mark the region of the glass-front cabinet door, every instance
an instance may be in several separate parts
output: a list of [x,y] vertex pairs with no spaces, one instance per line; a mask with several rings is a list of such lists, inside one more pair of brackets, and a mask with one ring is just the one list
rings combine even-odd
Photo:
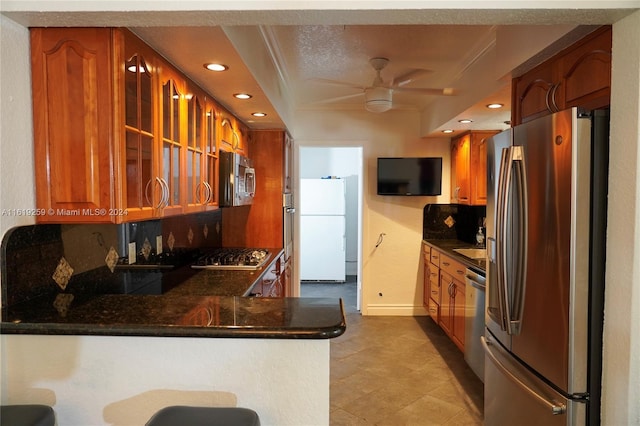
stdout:
[[210,198],[212,193],[205,181],[203,172],[204,168],[205,120],[204,96],[197,93],[190,93],[187,97],[187,137],[186,160],[186,198],[187,196],[186,208],[186,212],[202,211]]
[[136,51],[125,58],[124,80],[125,120],[124,166],[123,189],[124,207],[121,213],[126,221],[151,217],[153,213],[153,209],[161,204],[163,200],[163,193],[155,174],[154,167],[154,144],[155,132],[154,125],[155,107],[154,84],[156,77],[151,67],[143,56]]
[[184,119],[183,114],[185,95],[184,85],[177,76],[169,74],[169,78],[163,77],[162,87],[161,116],[161,130],[162,142],[160,146],[160,155],[162,159],[160,166],[159,181],[164,198],[159,207],[159,215],[163,216],[182,213],[182,184],[181,180],[182,172],[182,160]]
[[205,103],[205,146],[204,150],[205,162],[204,175],[205,179],[204,184],[211,193],[206,204],[207,209],[214,208],[219,205],[218,196],[219,191],[218,186],[218,152],[217,129],[217,116],[214,102],[208,97]]

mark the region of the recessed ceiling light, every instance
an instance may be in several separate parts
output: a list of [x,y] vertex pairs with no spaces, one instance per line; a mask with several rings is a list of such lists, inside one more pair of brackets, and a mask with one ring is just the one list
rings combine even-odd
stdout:
[[457,121],[460,123],[463,123],[464,124],[473,122],[473,120],[469,119],[462,119]]
[[497,103],[492,103],[487,105],[487,108],[494,109],[502,108],[504,105],[505,104]]
[[253,115],[251,116],[260,117],[265,117],[267,114],[263,112],[255,112],[251,114]]
[[213,63],[207,63],[209,64],[204,64],[204,67],[209,70],[211,71],[215,71],[219,72],[222,71],[226,71],[229,67],[223,64]]
[[248,99],[252,98],[252,95],[245,93],[235,93],[233,96],[236,98],[245,100]]
[[441,132],[445,133],[449,134],[447,133],[452,133],[455,132],[451,129],[446,129]]

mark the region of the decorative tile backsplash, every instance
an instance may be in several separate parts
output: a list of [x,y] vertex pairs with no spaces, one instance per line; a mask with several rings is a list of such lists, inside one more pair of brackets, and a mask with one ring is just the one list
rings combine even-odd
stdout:
[[475,243],[475,236],[479,226],[484,226],[484,219],[486,216],[486,206],[469,206],[457,204],[427,204],[423,210],[423,239],[456,239],[470,243]]
[[117,225],[36,225],[14,228],[6,233],[2,242],[1,263],[2,307],[10,306],[37,298],[49,298],[48,304],[62,315],[68,310],[70,305],[81,302],[89,293],[98,294],[122,292],[123,276],[130,273],[117,268],[119,260],[128,256],[128,243],[136,242],[136,255],[146,259],[156,252],[158,242],[162,241],[162,252],[167,253],[221,246],[221,212],[217,210],[211,212]]

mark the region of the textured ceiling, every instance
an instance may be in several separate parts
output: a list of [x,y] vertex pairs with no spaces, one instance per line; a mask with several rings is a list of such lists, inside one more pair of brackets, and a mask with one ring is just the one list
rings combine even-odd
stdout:
[[[283,128],[297,110],[359,110],[363,108],[362,90],[348,85],[321,83],[319,79],[334,80],[358,86],[369,86],[376,74],[367,61],[372,57],[383,56],[391,61],[381,73],[383,81],[388,82],[398,75],[417,69],[430,70],[405,86],[417,88],[456,88],[460,94],[452,99],[431,95],[395,92],[393,96],[394,108],[421,112],[423,119],[423,136],[436,135],[443,128],[454,125],[459,118],[473,118],[475,123],[465,128],[496,128],[496,124],[509,119],[508,111],[497,114],[483,108],[488,101],[510,102],[509,80],[511,70],[545,59],[532,53],[518,59],[500,53],[505,50],[496,41],[496,33],[512,26],[539,24],[573,26],[611,24],[634,10],[630,1],[598,2],[600,9],[574,1],[553,1],[546,10],[538,2],[530,9],[507,9],[483,2],[484,9],[468,9],[459,2],[450,1],[451,7],[443,10],[441,2],[420,2],[420,9],[411,6],[412,2],[393,2],[394,9],[355,9],[350,2],[324,2],[311,0],[304,5],[311,10],[296,10],[290,5],[265,11],[256,2],[177,2],[163,3],[134,0],[123,2],[77,2],[75,10],[62,11],[59,4],[72,2],[29,2],[2,0],[2,13],[24,26],[106,26],[129,27],[253,128]],[[229,72],[215,74],[204,70],[203,63],[220,60],[230,66]],[[238,101],[231,96],[237,92],[250,92],[254,97],[248,101]],[[267,117],[255,120],[250,114],[255,111],[267,112]],[[494,55],[497,63],[494,68],[490,61]],[[372,2],[358,3],[363,8]],[[530,42],[537,41],[533,34]]]

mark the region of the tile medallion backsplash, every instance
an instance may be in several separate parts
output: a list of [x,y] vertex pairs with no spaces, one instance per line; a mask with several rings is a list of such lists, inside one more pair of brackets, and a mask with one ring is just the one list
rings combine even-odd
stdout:
[[[127,292],[131,282],[136,280],[135,273],[122,269],[121,265],[128,256],[129,243],[136,243],[135,257],[142,262],[151,260],[160,251],[164,256],[179,260],[186,258],[173,255],[221,246],[221,211],[217,210],[211,212],[117,225],[74,224],[70,225],[54,224],[25,226],[12,229],[7,232],[2,240],[1,263],[2,308],[35,299],[45,300],[46,304],[63,316],[70,306],[83,300],[89,294],[103,294]],[[155,275],[150,272],[144,272],[149,276]]]
[[475,235],[479,226],[484,227],[484,219],[486,216],[486,206],[469,206],[457,204],[427,204],[423,210],[423,239],[455,239],[471,243],[475,243]]

